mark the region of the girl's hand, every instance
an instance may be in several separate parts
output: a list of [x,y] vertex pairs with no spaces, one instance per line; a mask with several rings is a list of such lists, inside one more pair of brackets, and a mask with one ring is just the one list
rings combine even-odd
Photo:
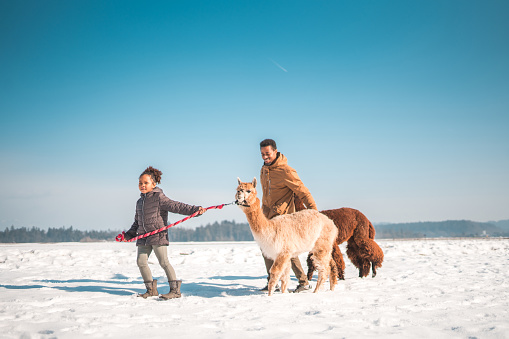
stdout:
[[198,215],[201,215],[205,213],[206,211],[206,209],[200,206],[199,208]]
[[121,232],[123,233],[117,235],[116,240],[118,242],[123,242],[127,241],[125,239],[125,232]]

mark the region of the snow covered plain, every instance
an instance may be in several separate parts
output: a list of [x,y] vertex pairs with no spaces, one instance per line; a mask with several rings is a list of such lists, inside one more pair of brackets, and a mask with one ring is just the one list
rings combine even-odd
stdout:
[[[157,337],[197,338],[429,338],[509,338],[509,239],[430,239],[425,240],[377,240],[385,253],[385,260],[376,278],[358,278],[356,269],[347,259],[346,280],[339,282],[334,293],[327,289],[319,293],[277,294],[271,297],[257,291],[266,283],[263,260],[255,242],[201,243],[170,243],[169,258],[182,282],[183,298],[164,302],[156,297],[145,300],[134,295],[145,290],[135,261],[136,249],[133,243],[114,243],[0,244],[0,338],[140,338]],[[166,293],[168,288],[163,272],[153,254],[149,260],[154,277],[159,280],[159,292]],[[290,288],[297,286],[293,274]],[[345,246],[341,246],[342,251],[346,258]]]

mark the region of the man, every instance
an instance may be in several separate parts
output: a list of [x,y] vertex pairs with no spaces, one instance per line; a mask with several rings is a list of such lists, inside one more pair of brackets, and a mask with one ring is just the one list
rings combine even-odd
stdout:
[[[302,182],[294,169],[288,165],[286,157],[277,150],[276,142],[271,139],[265,139],[260,144],[261,155],[264,163],[261,169],[260,178],[263,193],[262,202],[262,211],[269,220],[278,215],[290,214],[295,212],[294,194],[305,204],[308,209],[317,209],[315,202],[309,191]],[[296,293],[310,289],[311,287],[298,257],[291,258],[292,269],[300,283],[294,291]],[[268,275],[270,278],[270,270],[274,261],[264,256],[265,263]],[[267,286],[261,290],[269,290]]]

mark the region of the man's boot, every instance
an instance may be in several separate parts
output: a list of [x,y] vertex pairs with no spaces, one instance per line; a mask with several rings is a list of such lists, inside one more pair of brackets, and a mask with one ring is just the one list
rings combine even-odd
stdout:
[[311,286],[308,281],[307,283],[299,283],[299,285],[297,287],[293,292],[294,293],[299,293],[303,291],[312,289],[312,286]]
[[147,290],[144,294],[139,294],[138,297],[142,297],[145,299],[150,296],[158,296],[157,285],[157,280],[155,279],[151,282],[145,283]]
[[[267,285],[258,291],[264,292],[268,292],[268,283],[270,279],[270,276],[268,276],[267,279]],[[280,292],[280,288],[278,283],[276,283],[274,290],[274,292]]]
[[170,289],[169,293],[165,294],[162,294],[160,297],[163,299],[167,300],[175,298],[180,298],[181,296],[180,288],[181,286],[182,280],[172,280],[170,281],[169,282]]
[[[267,285],[258,291],[264,292],[268,292],[268,282]],[[279,284],[276,284],[275,289],[274,287],[274,292],[280,292],[280,289]]]

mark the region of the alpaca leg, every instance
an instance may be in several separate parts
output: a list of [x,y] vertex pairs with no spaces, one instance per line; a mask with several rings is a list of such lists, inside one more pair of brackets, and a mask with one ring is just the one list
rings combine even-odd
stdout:
[[309,281],[311,281],[313,277],[313,273],[316,269],[316,267],[314,265],[312,258],[312,254],[311,251],[308,255],[307,260],[307,264],[308,268],[307,277]]
[[275,286],[280,279],[284,270],[286,265],[290,265],[290,261],[291,257],[290,254],[280,254],[274,261],[274,262],[270,270],[270,277],[268,285],[268,295],[271,296],[274,290]]
[[338,271],[335,260],[333,258],[330,262],[330,272],[329,276],[330,288],[331,291],[334,291],[335,285],[337,284],[338,280]]
[[382,250],[375,241],[371,240],[370,244],[373,251],[371,252],[373,253],[371,258],[372,264],[372,273],[373,271],[372,277],[374,278],[376,275],[376,269],[381,267],[383,261],[384,255]]
[[281,292],[283,293],[287,292],[287,288],[290,281],[291,262],[287,262],[284,269],[281,277]]
[[318,292],[318,291],[324,283],[327,278],[330,274],[331,264],[332,258],[330,252],[319,250],[317,251],[313,252],[313,259],[314,263],[317,268],[318,272],[318,277],[316,287],[314,293]]
[[[318,267],[318,275],[317,284],[315,289],[313,293],[317,293],[322,286],[325,282],[328,276],[330,276],[330,272],[331,272],[330,268],[330,264],[328,265],[325,263],[321,263]],[[331,280],[331,284],[332,286],[332,282]]]
[[353,265],[358,269],[361,267],[357,252],[358,252],[359,249],[352,237],[352,238],[348,239],[347,248],[347,255]]
[[324,273],[322,268],[321,270],[319,267],[318,272],[318,276],[315,291],[314,289],[313,293],[317,293],[318,291],[324,283],[326,278]]
[[338,245],[335,241],[333,247],[332,256],[335,263],[336,270],[335,271],[338,279],[341,280],[345,280],[344,276],[345,264],[342,254]]

